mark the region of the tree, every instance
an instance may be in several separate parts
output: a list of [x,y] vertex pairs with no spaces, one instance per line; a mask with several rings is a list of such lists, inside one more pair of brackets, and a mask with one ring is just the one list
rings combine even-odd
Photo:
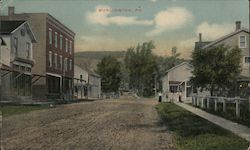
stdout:
[[101,77],[102,78],[101,82],[102,86],[102,91],[105,92],[116,92],[119,90],[121,79],[121,64],[116,58],[109,56],[105,56],[97,65],[97,71],[96,71]]
[[241,56],[241,51],[240,49],[236,47],[232,49],[223,45],[218,45],[220,46],[215,46],[209,49],[203,49],[205,50],[197,49],[192,53],[192,64],[194,68],[193,72],[193,76],[191,79],[191,83],[196,87],[201,88],[201,90],[206,89],[210,91],[212,97],[214,94],[214,92],[220,90],[218,89],[223,89],[223,91],[227,91],[228,90],[235,84],[237,76],[240,74],[241,70],[240,60]]
[[153,42],[152,41],[148,42],[144,42],[143,44],[139,44],[135,47],[128,48],[125,58],[125,63],[126,67],[129,71],[129,82],[130,88],[134,89],[134,90],[138,91],[138,94],[144,96],[152,96],[154,92],[154,81],[156,74],[157,71],[156,58],[157,57],[152,54],[152,51],[155,47]]

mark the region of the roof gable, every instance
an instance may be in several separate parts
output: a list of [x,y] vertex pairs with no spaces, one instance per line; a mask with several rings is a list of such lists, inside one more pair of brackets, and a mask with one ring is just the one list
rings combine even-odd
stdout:
[[245,32],[249,34],[249,30],[245,28],[241,28],[241,29],[235,31],[222,37],[217,39],[218,40],[215,40],[212,42],[202,47],[202,49],[205,49],[215,45],[233,36],[242,32]]
[[191,68],[192,68],[192,65],[188,62],[183,62],[180,64],[175,66],[168,70],[167,70],[165,74],[169,73],[171,71],[175,70],[175,69],[184,65],[186,65]]
[[7,21],[4,20],[0,21],[0,33],[4,35],[4,34],[8,34],[6,35],[10,34],[25,22],[24,20],[20,21]]
[[32,31],[29,25],[26,21],[23,20],[19,21],[15,21],[4,20],[0,21],[0,34],[5,35],[9,35],[13,33],[23,26],[26,28],[27,32],[27,33],[30,37],[32,42],[35,43],[36,43],[36,39],[33,32]]

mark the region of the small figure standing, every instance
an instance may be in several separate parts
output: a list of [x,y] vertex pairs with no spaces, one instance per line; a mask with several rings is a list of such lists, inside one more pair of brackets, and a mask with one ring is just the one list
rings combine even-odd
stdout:
[[163,101],[162,100],[162,93],[160,91],[158,94],[159,97],[158,98],[159,102]]
[[183,92],[179,91],[179,102],[182,102],[182,93]]

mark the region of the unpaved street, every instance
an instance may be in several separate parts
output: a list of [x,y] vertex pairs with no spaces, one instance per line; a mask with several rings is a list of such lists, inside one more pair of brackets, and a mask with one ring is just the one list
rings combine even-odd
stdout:
[[150,150],[157,149],[161,149],[165,150],[169,149],[173,149],[171,142],[171,136],[169,132],[161,123],[158,115],[154,107],[157,101],[153,100],[141,100],[124,99],[120,100],[104,100],[92,102],[88,102],[57,106],[59,107],[38,111],[34,111],[30,113],[3,118],[2,143],[4,149],[62,149],[101,150],[112,149],[117,150],[124,149],[129,150],[146,149]]

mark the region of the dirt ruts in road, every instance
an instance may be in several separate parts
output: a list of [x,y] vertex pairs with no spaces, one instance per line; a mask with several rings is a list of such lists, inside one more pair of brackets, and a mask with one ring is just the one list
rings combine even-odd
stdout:
[[161,123],[158,115],[154,107],[157,101],[153,100],[126,100],[121,99],[117,100],[105,100],[86,103],[79,103],[59,106],[56,108],[31,112],[31,113],[19,115],[3,118],[2,143],[4,149],[62,149],[101,150],[111,149],[118,150],[122,149],[133,150],[142,149],[144,150],[173,149],[171,134]]

